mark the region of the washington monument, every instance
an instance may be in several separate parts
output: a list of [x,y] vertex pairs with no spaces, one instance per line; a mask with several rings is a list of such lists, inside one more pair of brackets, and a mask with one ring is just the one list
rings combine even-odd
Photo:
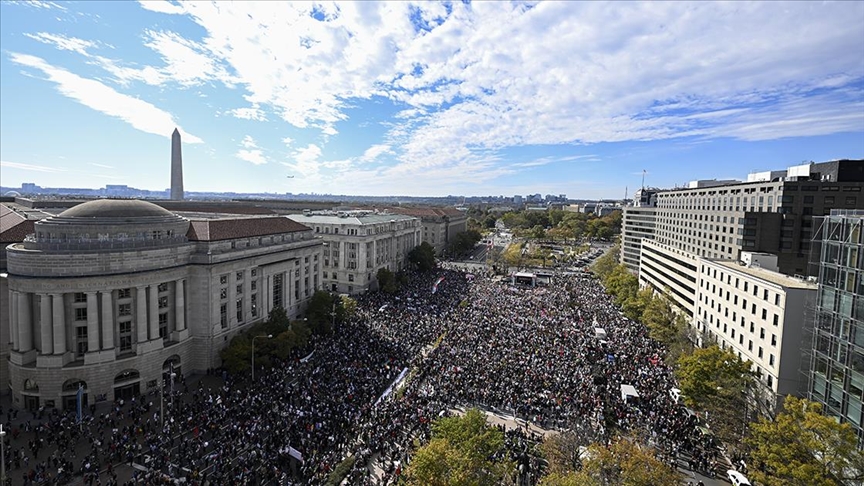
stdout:
[[176,127],[172,134],[171,157],[171,177],[170,200],[184,200],[182,158],[181,135]]

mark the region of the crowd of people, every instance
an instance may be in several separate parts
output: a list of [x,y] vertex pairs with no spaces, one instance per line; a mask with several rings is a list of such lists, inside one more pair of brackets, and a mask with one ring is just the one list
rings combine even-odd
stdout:
[[[393,484],[409,463],[415,442],[429,440],[432,420],[470,405],[509,414],[543,428],[581,430],[592,441],[609,440],[613,431],[642,429],[659,445],[701,460],[706,457],[692,420],[668,392],[674,384],[659,344],[650,339],[644,326],[624,318],[595,278],[585,275],[556,275],[547,287],[520,288],[505,280],[453,270],[439,269],[430,273],[412,275],[396,294],[370,293],[359,297],[356,313],[327,336],[314,337],[308,346],[250,381],[248,375],[224,375],[220,386],[175,387],[164,423],[152,395],[115,406],[112,412],[89,418],[85,426],[77,426],[71,417],[56,414],[38,424],[39,443],[64,452],[87,445],[92,451],[77,465],[65,453],[44,454],[13,447],[6,464],[24,472],[25,484],[34,484],[82,473],[88,484],[117,484],[113,466],[124,463],[135,467],[134,484],[169,484],[181,478],[188,484],[323,484],[344,459],[351,457],[348,484]],[[517,458],[524,456],[526,437],[510,436],[510,454]],[[633,385],[640,397],[630,398],[621,395],[621,384]],[[594,328],[603,328],[606,334],[600,338]],[[16,462],[32,456],[30,465]]]

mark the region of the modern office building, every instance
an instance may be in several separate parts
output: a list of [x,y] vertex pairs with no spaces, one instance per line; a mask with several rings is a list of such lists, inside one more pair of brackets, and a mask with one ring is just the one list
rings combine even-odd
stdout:
[[149,202],[133,200],[91,200],[33,223],[32,234],[6,247],[6,288],[2,326],[8,333],[8,381],[14,406],[33,409],[41,406],[67,408],[74,405],[76,392],[82,386],[89,402],[137,396],[157,386],[167,369],[186,374],[220,366],[219,351],[252,323],[265,319],[274,307],[284,307],[292,318],[301,317],[308,299],[320,284],[322,243],[309,228],[280,216],[248,216],[192,215],[188,219]]
[[422,242],[421,231],[422,226],[419,218],[386,212],[364,211],[326,211],[318,212],[306,211],[302,214],[285,216],[312,229],[315,235],[324,241],[323,260],[323,285],[327,291],[354,294],[377,288],[377,271],[383,267],[395,272],[405,268],[408,253]]
[[639,270],[642,242],[653,241],[656,225],[656,208],[648,206],[623,207],[621,241],[620,262],[626,266],[632,273],[638,274]]
[[[738,260],[742,251],[777,254],[780,273],[807,276],[810,242],[813,232],[813,217],[827,214],[832,209],[864,209],[864,160],[840,160],[831,162],[813,163],[790,167],[785,171],[772,171],[750,174],[745,182],[725,180],[693,181],[684,188],[657,191],[653,238],[659,243],[698,256],[714,259]],[[637,243],[645,232],[643,226],[625,225],[622,231],[622,241],[627,243],[627,261],[622,247],[622,262],[633,268]]]
[[830,215],[818,219],[814,223],[814,250],[811,262],[818,270],[818,296],[815,307],[815,314],[809,372],[808,398],[821,403],[825,413],[851,425],[859,437],[859,447],[864,447],[864,425],[862,421],[862,397],[864,393],[864,211],[832,211]]
[[696,311],[696,293],[698,278],[698,259],[693,255],[681,250],[651,240],[642,240],[638,276],[640,287],[650,286],[657,291],[667,295],[679,310],[684,312],[688,317],[694,316]]
[[760,384],[753,397],[763,415],[772,415],[781,408],[785,395],[802,396],[806,393],[806,376],[802,369],[803,343],[816,294],[816,282],[787,276],[776,271],[777,255],[743,252],[741,262],[700,258],[694,323],[701,337],[706,336],[723,348],[732,350],[741,360],[749,360]]

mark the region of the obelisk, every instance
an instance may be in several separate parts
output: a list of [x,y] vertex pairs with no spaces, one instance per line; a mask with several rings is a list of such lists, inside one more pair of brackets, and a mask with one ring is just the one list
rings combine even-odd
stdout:
[[184,200],[182,161],[182,157],[181,136],[179,131],[176,127],[172,135],[171,156],[171,177],[170,200]]

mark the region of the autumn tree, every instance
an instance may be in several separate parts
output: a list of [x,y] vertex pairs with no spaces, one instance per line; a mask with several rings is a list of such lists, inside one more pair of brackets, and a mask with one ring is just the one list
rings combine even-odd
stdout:
[[763,418],[750,425],[752,433],[746,442],[750,447],[751,470],[750,477],[759,483],[768,486],[839,486],[845,484],[860,484],[864,479],[864,452],[858,449],[856,435],[848,423],[839,423],[833,418],[822,414],[821,404],[789,396],[785,399],[784,410],[773,420]]
[[435,250],[429,243],[425,241],[410,251],[407,256],[409,262],[420,272],[428,272],[436,267]]
[[416,451],[409,466],[405,472],[406,483],[410,485],[435,486],[460,486],[464,485],[489,486],[504,484],[514,471],[514,464],[508,460],[494,460],[493,456],[500,452],[504,446],[504,434],[496,428],[487,425],[485,414],[475,409],[469,409],[464,416],[447,417],[438,419],[432,424],[432,438],[430,442]]
[[621,438],[611,444],[608,448],[598,444],[592,444],[581,453],[581,470],[572,469],[568,471],[556,470],[541,480],[540,486],[675,486],[680,485],[683,478],[676,470],[670,468],[655,457],[654,449],[632,438]]

